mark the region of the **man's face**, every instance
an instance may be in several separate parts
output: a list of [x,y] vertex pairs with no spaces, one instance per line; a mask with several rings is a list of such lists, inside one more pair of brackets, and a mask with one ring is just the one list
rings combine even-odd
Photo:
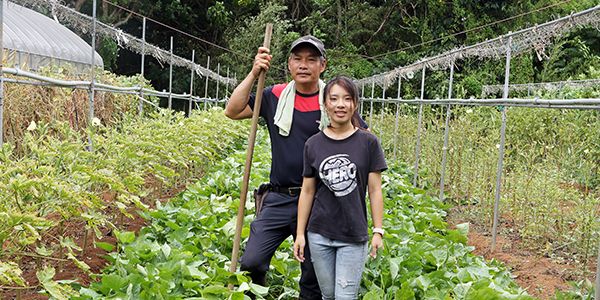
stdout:
[[321,56],[318,50],[314,47],[308,44],[302,44],[295,47],[289,59],[289,68],[293,80],[300,84],[317,83],[320,75],[325,70],[326,60],[321,61]]

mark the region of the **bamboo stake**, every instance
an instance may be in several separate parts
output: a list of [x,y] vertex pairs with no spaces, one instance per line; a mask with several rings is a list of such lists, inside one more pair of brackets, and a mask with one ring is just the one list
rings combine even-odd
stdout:
[[[60,237],[64,237],[64,218],[60,223],[60,228],[59,233],[60,231]],[[60,244],[59,249],[59,258],[63,259],[63,253],[64,249],[62,245],[63,244]],[[62,272],[63,268],[63,264],[62,261],[59,261],[58,264],[58,272]]]
[[88,240],[89,230],[90,230],[86,224],[85,228],[84,239],[83,243],[81,256],[84,257],[85,257],[87,245]]
[[[242,188],[239,205],[237,219],[234,242],[230,268],[230,272],[234,273],[237,268],[237,263],[241,237],[241,232],[243,224],[246,198],[248,191],[249,177],[251,169],[252,159],[253,154],[259,115],[262,98],[262,93],[264,86],[266,73],[264,69],[261,69],[259,76],[256,97],[254,107],[247,152],[243,177]],[[273,24],[267,23],[264,41],[264,48],[270,48],[272,28]],[[233,289],[233,285],[231,283],[228,288]]]
[[[36,266],[38,271],[42,270],[41,269],[41,257],[37,256],[36,259]],[[41,248],[41,243],[40,239],[37,239],[36,242],[36,246],[39,248]]]

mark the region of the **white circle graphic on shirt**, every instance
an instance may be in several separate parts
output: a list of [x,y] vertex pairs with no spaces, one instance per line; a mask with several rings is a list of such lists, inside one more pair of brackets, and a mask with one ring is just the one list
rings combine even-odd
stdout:
[[338,197],[344,196],[349,194],[357,187],[356,178],[357,168],[355,164],[350,161],[347,154],[338,154],[326,158],[322,162],[319,168],[319,175],[323,183]]

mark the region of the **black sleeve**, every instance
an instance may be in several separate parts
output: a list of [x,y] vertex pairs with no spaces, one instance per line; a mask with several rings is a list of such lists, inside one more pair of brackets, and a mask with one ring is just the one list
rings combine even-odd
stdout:
[[310,142],[311,138],[309,138],[305,144],[304,148],[303,157],[303,171],[302,176],[305,177],[316,177],[316,171],[315,169],[311,167],[311,163],[314,159],[311,154],[311,147],[312,143]]
[[383,171],[388,169],[387,163],[386,163],[384,154],[380,143],[376,136],[371,134],[372,135],[370,141],[369,146],[370,156],[371,160],[370,161],[369,172],[379,171]]

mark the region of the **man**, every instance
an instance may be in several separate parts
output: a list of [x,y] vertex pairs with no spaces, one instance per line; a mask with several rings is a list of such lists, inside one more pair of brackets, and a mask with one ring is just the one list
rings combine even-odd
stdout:
[[[272,161],[270,177],[271,192],[265,196],[260,214],[252,223],[249,238],[240,261],[240,269],[248,272],[254,282],[266,286],[266,273],[269,268],[270,260],[281,243],[291,235],[296,236],[297,207],[302,181],[303,154],[304,144],[307,139],[318,132],[321,121],[321,115],[319,101],[320,85],[324,85],[319,78],[326,65],[326,55],[323,43],[315,37],[309,35],[300,38],[292,43],[288,65],[293,81],[288,84],[280,84],[266,88],[263,92],[260,115],[265,119],[271,140]],[[233,92],[224,114],[232,119],[240,119],[251,118],[256,95],[250,95],[254,83],[262,69],[268,70],[272,56],[267,48],[259,47],[252,70]],[[300,299],[321,299],[321,295],[311,262],[309,257],[301,264]],[[305,251],[305,256],[310,255],[308,247]]]
[[[263,92],[260,114],[266,121],[271,141],[272,160],[270,176],[271,192],[265,196],[261,212],[252,223],[249,239],[240,260],[241,270],[248,271],[253,282],[266,286],[266,273],[269,268],[270,260],[281,243],[291,235],[296,238],[297,208],[302,183],[303,153],[304,145],[307,139],[318,132],[327,125],[326,113],[321,114],[320,101],[324,84],[319,78],[326,65],[326,55],[324,45],[321,40],[307,34],[292,43],[288,64],[293,81],[287,84],[280,84],[266,88]],[[258,77],[261,69],[268,70],[272,58],[267,48],[259,47],[252,70],[233,92],[224,114],[232,119],[240,119],[251,118],[256,95],[250,95],[253,84]],[[306,260],[301,264],[300,299],[322,299],[310,257],[310,252],[307,246],[304,253]],[[366,124],[361,118],[361,125],[367,129]]]

